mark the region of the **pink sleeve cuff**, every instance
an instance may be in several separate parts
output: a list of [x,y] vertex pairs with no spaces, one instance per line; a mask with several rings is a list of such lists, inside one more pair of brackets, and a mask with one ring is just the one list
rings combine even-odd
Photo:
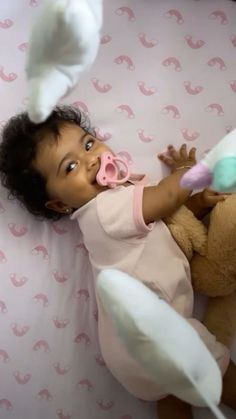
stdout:
[[151,231],[153,229],[154,223],[150,223],[149,225],[146,224],[143,217],[143,192],[145,185],[141,184],[136,184],[134,190],[134,205],[133,209],[134,213],[134,221],[138,231],[141,234],[147,233]]

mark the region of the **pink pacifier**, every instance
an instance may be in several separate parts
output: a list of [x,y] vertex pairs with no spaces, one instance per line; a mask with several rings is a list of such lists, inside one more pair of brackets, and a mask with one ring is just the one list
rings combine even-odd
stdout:
[[[99,185],[106,186],[113,188],[117,185],[123,184],[129,179],[130,175],[129,169],[127,164],[125,160],[120,157],[118,157],[109,152],[105,152],[100,156],[101,162],[100,168],[96,176],[96,179]],[[121,171],[119,167],[118,163],[121,163],[125,170]],[[122,173],[122,178],[119,177]]]

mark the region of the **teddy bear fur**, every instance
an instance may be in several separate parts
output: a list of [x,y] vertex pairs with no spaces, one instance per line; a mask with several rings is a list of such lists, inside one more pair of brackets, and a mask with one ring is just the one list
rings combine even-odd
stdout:
[[183,206],[173,215],[165,220],[172,235],[190,262],[192,281],[194,290],[199,293],[209,297],[207,308],[203,322],[211,333],[215,335],[218,341],[230,348],[232,344],[236,328],[236,194],[232,194],[223,201],[218,203],[211,212],[207,229],[204,224],[194,216],[192,212]]

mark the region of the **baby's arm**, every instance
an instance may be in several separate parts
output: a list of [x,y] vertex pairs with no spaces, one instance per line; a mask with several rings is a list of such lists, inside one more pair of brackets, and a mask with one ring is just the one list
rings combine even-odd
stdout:
[[162,154],[158,156],[170,169],[172,173],[160,182],[158,185],[145,187],[143,195],[143,216],[146,224],[162,219],[176,211],[180,206],[186,202],[190,195],[191,191],[184,189],[180,186],[180,179],[189,168],[196,164],[195,154],[197,149],[193,148],[188,152],[187,149],[186,144],[183,144],[178,151],[172,146],[168,146],[168,154]]

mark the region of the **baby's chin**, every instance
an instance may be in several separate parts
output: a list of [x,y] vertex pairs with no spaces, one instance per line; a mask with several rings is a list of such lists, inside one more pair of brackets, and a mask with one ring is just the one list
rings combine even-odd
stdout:
[[96,191],[96,196],[100,193],[101,193],[111,188],[107,187],[109,186],[104,186],[97,183],[96,183],[93,185]]

